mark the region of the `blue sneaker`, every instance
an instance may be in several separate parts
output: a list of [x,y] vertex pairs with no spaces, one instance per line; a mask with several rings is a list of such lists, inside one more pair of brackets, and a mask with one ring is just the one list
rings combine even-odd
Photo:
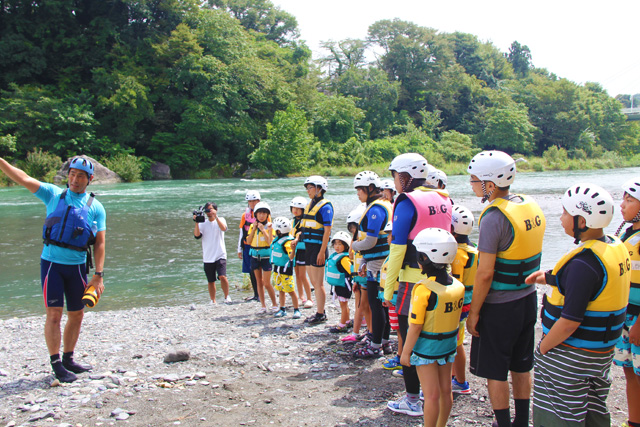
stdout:
[[469,384],[466,380],[464,383],[460,383],[454,378],[452,378],[452,392],[458,394],[469,394],[471,393]]
[[392,373],[393,376],[400,377],[402,378],[403,376],[403,369],[396,369],[398,370],[393,370]]
[[396,356],[390,359],[389,359],[384,363],[383,364],[383,368],[387,370],[393,370],[402,369],[402,367],[400,363],[400,359],[398,355],[396,355]]
[[286,311],[282,309],[279,309],[274,315],[275,318],[279,318],[284,317],[287,315]]
[[388,409],[394,412],[398,413],[402,413],[407,415],[416,417],[419,416],[423,416],[422,402],[419,401],[413,404],[409,402],[406,396],[405,396],[396,401],[389,401],[387,405]]

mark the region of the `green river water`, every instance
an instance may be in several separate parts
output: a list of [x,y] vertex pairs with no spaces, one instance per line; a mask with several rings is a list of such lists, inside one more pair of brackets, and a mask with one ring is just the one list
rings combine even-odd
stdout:
[[[104,205],[107,212],[107,256],[105,264],[105,281],[106,291],[95,310],[123,309],[140,306],[163,306],[207,303],[208,297],[202,263],[200,242],[194,239],[191,211],[209,199],[219,205],[219,215],[226,219],[229,227],[225,237],[228,256],[228,275],[232,288],[231,297],[237,301],[250,292],[237,289],[242,284],[241,262],[237,256],[238,228],[240,216],[245,209],[244,194],[247,189],[260,190],[263,200],[269,203],[275,216],[290,216],[288,205],[293,196],[307,196],[303,186],[304,178],[255,180],[235,179],[184,181],[151,181],[129,184],[97,185],[90,188]],[[44,314],[40,280],[39,256],[42,248],[41,235],[45,212],[44,205],[23,187],[0,188],[0,318]],[[588,182],[599,184],[611,192],[617,204],[623,196],[619,186],[626,180],[640,175],[640,167],[613,170],[528,173],[518,175],[511,191],[532,195],[538,202],[546,215],[547,223],[542,260],[543,268],[550,268],[561,255],[572,247],[572,239],[562,233],[559,222],[561,194],[573,183]],[[329,178],[327,198],[333,202],[336,211],[334,230],[346,230],[345,219],[350,210],[358,204],[351,178]],[[467,206],[477,217],[484,205],[471,193],[468,176],[451,176],[448,188],[455,203]],[[617,208],[616,215],[607,232],[614,233],[622,219]],[[478,238],[475,230],[471,240]]]

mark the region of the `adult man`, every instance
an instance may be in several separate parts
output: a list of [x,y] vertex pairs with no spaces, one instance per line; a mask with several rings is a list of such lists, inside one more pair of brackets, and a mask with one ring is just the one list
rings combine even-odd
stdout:
[[[516,168],[515,162],[508,154],[498,151],[484,151],[473,157],[468,168],[471,178],[471,186],[476,196],[491,202],[481,214],[479,221],[479,261],[467,323],[467,330],[473,335],[470,356],[470,370],[472,374],[487,379],[490,400],[496,419],[494,425],[500,427],[513,425],[517,427],[528,426],[531,385],[530,371],[533,367],[534,333],[537,300],[535,286],[525,283],[525,277],[539,269],[545,225],[545,218],[540,208],[532,198],[522,195],[510,194],[509,189],[515,178]],[[515,419],[510,423],[508,373],[511,372],[515,405]]]
[[216,285],[215,287],[216,275],[220,279],[221,285],[225,298],[224,302],[228,304],[232,303],[229,293],[229,284],[226,275],[226,248],[224,240],[224,234],[227,230],[227,224],[224,218],[217,216],[217,205],[212,202],[207,202],[204,207],[204,211],[207,218],[204,222],[196,223],[194,230],[194,238],[201,239],[202,243],[204,270],[207,278],[209,295],[211,300],[211,304],[216,304]]
[[[63,190],[53,185],[40,182],[0,158],[0,168],[11,180],[25,187],[46,204],[47,217],[43,230],[44,246],[41,257],[41,276],[46,312],[45,328],[44,333],[52,367],[56,377],[62,382],[74,382],[77,378],[75,374],[91,370],[91,366],[74,362],[73,355],[80,331],[84,312],[82,298],[85,288],[94,286],[99,298],[104,290],[103,273],[105,254],[106,215],[101,202],[85,192],[87,187],[94,177],[94,166],[91,161],[77,156],[70,162],[68,176],[68,189]],[[94,246],[95,264],[95,273],[88,284],[86,274],[87,249],[92,242]],[[67,321],[62,338],[64,353],[61,361],[59,353],[61,342],[61,321],[65,297],[67,304]]]

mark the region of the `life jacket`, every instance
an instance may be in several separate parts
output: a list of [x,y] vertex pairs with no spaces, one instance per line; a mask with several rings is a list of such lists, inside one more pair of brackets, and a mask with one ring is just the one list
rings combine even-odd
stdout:
[[[448,286],[443,285],[430,278],[417,282],[414,287],[413,294],[419,286],[425,287],[437,295],[437,304],[432,310],[427,310],[421,332],[413,349],[413,353],[423,358],[436,359],[448,357],[456,352],[457,338],[464,298],[464,286],[456,279]],[[411,317],[415,319],[414,308],[414,302],[412,293],[411,312]]]
[[87,202],[82,208],[77,208],[66,203],[65,199],[67,192],[66,188],[61,194],[57,205],[54,211],[46,217],[43,227],[43,241],[45,245],[53,245],[81,252],[88,251],[95,242],[95,237],[88,219],[88,213],[95,196],[92,192]]
[[270,261],[273,266],[278,267],[277,269],[281,274],[293,275],[293,268],[295,261],[290,259],[285,247],[286,242],[294,240],[294,237],[289,235],[285,235],[278,238],[275,237],[271,245],[271,259]]
[[250,255],[257,258],[259,257],[262,258],[270,257],[271,253],[270,243],[268,241],[265,233],[257,229],[255,222],[251,227],[256,227],[256,231],[252,240],[250,243],[251,250],[250,251]]
[[485,214],[492,209],[498,209],[503,213],[513,228],[513,241],[508,250],[497,252],[491,289],[496,290],[520,290],[534,285],[525,285],[525,278],[530,274],[538,270],[540,266],[543,240],[546,225],[546,221],[543,212],[532,198],[522,195],[515,195],[524,199],[520,204],[501,198],[496,199],[484,209],[480,216],[479,226]]
[[542,320],[543,332],[547,334],[555,322],[560,318],[564,303],[564,295],[557,278],[562,272],[566,264],[579,253],[589,250],[594,254],[604,269],[605,275],[602,285],[597,294],[587,305],[583,320],[578,328],[564,343],[576,347],[586,349],[600,349],[614,346],[621,334],[626,315],[626,309],[628,301],[630,278],[630,262],[626,247],[619,239],[609,236],[614,242],[606,243],[599,240],[590,240],[581,244],[561,258],[552,271],[552,275],[556,276],[555,283],[551,283],[551,296],[545,295],[543,302]]
[[241,217],[239,227],[242,231],[241,248],[245,248],[243,247],[249,243],[245,241],[248,237],[250,226],[257,221],[254,215],[253,217],[253,211],[250,209],[248,207]]
[[320,219],[319,210],[327,204],[332,205],[328,200],[322,198],[311,208],[313,201],[308,204],[305,209],[303,214],[301,227],[303,240],[307,243],[322,244],[324,233],[324,226]]
[[368,211],[374,206],[381,206],[384,210],[386,216],[382,222],[383,228],[378,232],[377,241],[374,247],[360,252],[366,261],[381,259],[386,258],[389,254],[389,244],[387,240],[387,232],[384,231],[384,225],[386,225],[390,217],[390,213],[392,208],[391,204],[387,201],[379,198],[368,205],[360,220],[358,227],[359,231],[358,236],[359,241],[365,240],[367,236],[368,222]]
[[[298,233],[302,231],[301,225],[302,223],[302,218],[299,219],[294,217],[293,219],[292,228],[292,234],[295,238],[298,234]],[[296,251],[303,250],[305,249],[305,244],[302,240],[301,241],[302,237],[301,235],[300,239],[296,245]]]
[[325,274],[326,280],[329,285],[339,287],[343,287],[347,286],[346,279],[346,274],[340,271],[338,268],[343,258],[348,256],[348,252],[334,252],[327,258],[325,268]]
[[640,314],[640,230],[637,230],[623,241],[627,249],[630,257],[631,265],[631,281],[629,297],[629,311],[638,312],[633,314],[637,315]]
[[359,275],[358,272],[360,267],[364,261],[363,256],[358,252],[354,252],[354,261],[351,266],[352,280],[356,283],[362,285],[366,285],[368,279]]
[[419,187],[414,190],[409,192],[400,194],[397,198],[394,207],[405,198],[409,199],[415,207],[416,215],[415,223],[409,233],[405,255],[403,262],[403,268],[408,266],[412,268],[419,269],[417,262],[417,252],[415,247],[413,241],[419,232],[426,228],[440,228],[450,232],[451,228],[451,221],[452,203],[447,191],[443,190],[432,189],[425,187]]
[[465,287],[464,305],[470,304],[471,302],[473,290],[478,264],[478,248],[472,244],[464,243],[458,243],[458,248],[456,257],[451,265],[451,275],[462,283]]

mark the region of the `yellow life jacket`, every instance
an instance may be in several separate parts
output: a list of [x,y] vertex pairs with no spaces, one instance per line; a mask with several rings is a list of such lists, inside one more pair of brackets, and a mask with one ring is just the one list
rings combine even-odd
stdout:
[[[261,231],[257,228],[256,223],[251,225],[251,228],[256,228],[256,231],[250,244],[251,249],[250,252],[251,256],[258,257],[266,257],[270,256],[271,252],[270,244],[266,237],[266,233]],[[275,236],[275,231],[272,230],[273,236]],[[251,233],[251,229],[249,233]]]
[[377,237],[377,241],[374,247],[360,252],[363,258],[368,261],[370,260],[385,259],[389,254],[389,245],[387,241],[387,232],[384,231],[384,227],[391,217],[392,206],[387,200],[381,199],[377,199],[368,205],[361,217],[358,227],[359,231],[358,236],[359,241],[365,240],[367,236],[368,220],[368,211],[374,206],[379,206],[383,208],[386,216],[382,222],[383,226],[379,232]]
[[[464,285],[454,278],[452,284],[446,286],[436,282],[432,277],[416,283],[412,292],[411,309],[411,317],[416,318],[414,310],[416,301],[414,297],[417,288],[424,287],[437,296],[436,306],[431,310],[427,310],[420,335],[413,349],[413,353],[420,357],[432,359],[444,358],[455,353],[457,345],[457,337],[464,297]],[[423,301],[420,306],[428,306],[428,302]]]
[[473,290],[478,264],[478,249],[474,245],[466,243],[458,243],[458,248],[456,257],[451,265],[451,272],[452,276],[462,282],[465,287],[465,293],[464,304],[466,305],[471,303]]
[[320,218],[318,218],[320,209],[327,204],[332,205],[329,201],[323,198],[319,201],[311,208],[312,201],[306,207],[303,214],[301,227],[302,231],[302,238],[305,243],[318,244],[318,245],[322,244],[324,233],[324,224],[320,222]]
[[546,223],[544,215],[537,203],[530,197],[522,195],[515,195],[523,198],[522,202],[518,203],[500,198],[493,200],[491,204],[484,209],[479,220],[479,226],[486,212],[492,209],[498,209],[503,213],[510,223],[513,229],[513,241],[508,250],[497,252],[491,289],[498,290],[520,290],[532,285],[525,285],[525,278],[530,274],[538,270],[540,266],[542,246]]
[[556,276],[555,283],[550,284],[551,288],[551,296],[545,295],[543,302],[542,324],[544,333],[547,334],[553,325],[561,316],[565,297],[557,279],[566,264],[579,253],[589,250],[595,255],[605,271],[605,276],[601,287],[595,298],[588,303],[582,322],[576,331],[564,342],[569,345],[580,348],[589,349],[609,348],[615,345],[622,332],[628,300],[630,280],[630,262],[627,250],[624,244],[616,237],[608,236],[614,242],[606,243],[599,240],[591,240],[584,242],[561,258],[552,271],[552,275]]
[[629,307],[629,309],[635,312],[640,310],[640,230],[637,230],[623,241],[629,253],[631,264],[631,280],[629,300],[629,304],[637,307]]

